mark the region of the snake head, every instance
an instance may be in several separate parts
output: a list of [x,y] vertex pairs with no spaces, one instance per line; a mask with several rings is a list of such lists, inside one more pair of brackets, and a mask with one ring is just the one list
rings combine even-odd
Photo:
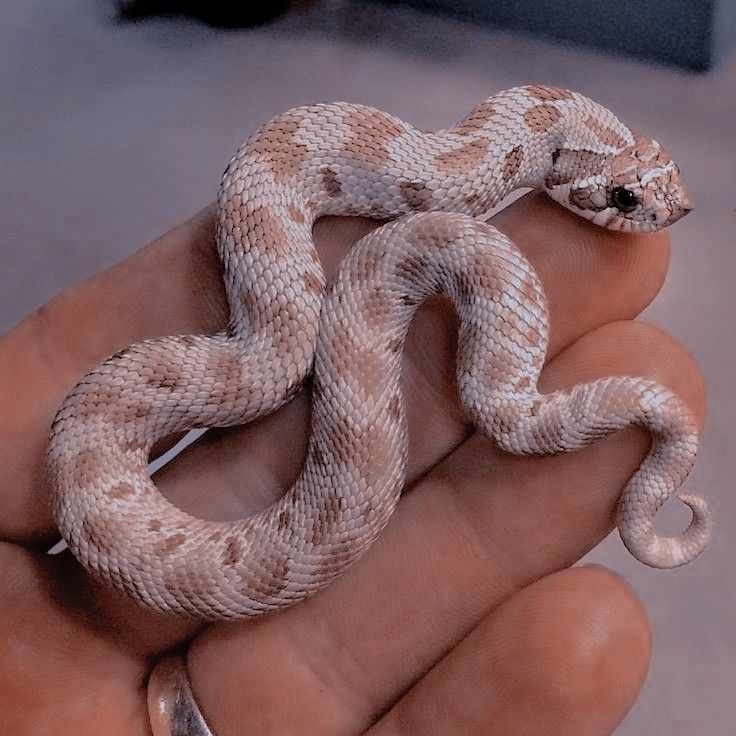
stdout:
[[600,153],[588,150],[561,148],[554,152],[552,168],[545,179],[545,188],[550,196],[569,210],[607,229],[631,232],[651,232],[669,226],[693,209],[685,193],[678,167],[658,142],[634,132],[634,143],[615,153]]

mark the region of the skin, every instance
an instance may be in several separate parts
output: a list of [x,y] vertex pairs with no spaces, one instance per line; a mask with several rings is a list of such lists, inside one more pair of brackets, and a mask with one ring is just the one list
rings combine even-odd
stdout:
[[[148,611],[93,583],[68,553],[52,559],[42,552],[55,538],[46,499],[44,456],[49,424],[63,396],[95,362],[131,343],[160,334],[215,331],[227,319],[213,247],[213,208],[209,208],[115,266],[66,291],[26,319],[0,341],[0,391],[5,420],[0,428],[0,567],[0,710],[10,734],[148,734],[144,684],[151,667],[166,649],[187,645],[191,683],[209,723],[218,736],[252,733],[307,734],[610,734],[634,701],[646,674],[650,648],[649,622],[634,593],[615,575],[599,567],[569,567],[612,530],[614,505],[624,483],[645,454],[648,438],[637,429],[618,433],[577,454],[540,458],[507,457],[467,426],[456,405],[452,360],[455,317],[443,301],[429,302],[412,325],[403,383],[409,411],[411,484],[387,530],[363,560],[316,597],[282,613],[245,622],[204,627]],[[667,269],[667,234],[636,235],[603,231],[569,213],[539,194],[517,203],[493,220],[528,254],[544,282],[551,308],[552,344],[541,387],[545,391],[610,374],[642,375],[675,389],[702,424],[705,388],[697,367],[683,348],[659,329],[631,320],[657,295]],[[239,518],[269,504],[298,474],[306,443],[309,401],[304,393],[281,411],[249,427],[211,433],[157,477],[158,486],[175,504],[206,518]],[[369,221],[324,219],[314,232],[328,274],[351,243],[373,226]]]

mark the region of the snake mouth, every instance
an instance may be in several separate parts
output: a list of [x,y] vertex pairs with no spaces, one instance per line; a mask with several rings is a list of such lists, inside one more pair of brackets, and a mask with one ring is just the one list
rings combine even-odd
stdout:
[[693,210],[689,202],[672,204],[656,212],[642,212],[635,216],[626,217],[612,208],[608,208],[595,212],[588,213],[583,211],[579,212],[583,217],[608,230],[632,233],[644,233],[655,232],[667,227],[676,222]]
[[688,200],[687,200],[681,204],[674,205],[671,209],[671,213],[665,222],[663,226],[668,226],[679,220],[694,209]]

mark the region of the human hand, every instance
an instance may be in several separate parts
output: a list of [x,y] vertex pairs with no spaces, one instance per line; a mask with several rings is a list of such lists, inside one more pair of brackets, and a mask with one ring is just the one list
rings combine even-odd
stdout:
[[[206,627],[147,611],[92,581],[68,553],[53,558],[42,554],[55,533],[48,509],[44,460],[49,424],[63,396],[95,362],[133,342],[160,334],[216,331],[227,318],[213,246],[213,209],[208,209],[111,269],[67,291],[28,318],[0,341],[0,394],[5,412],[0,461],[0,563],[5,573],[0,582],[0,709],[8,734],[148,734],[145,687],[148,672],[164,651],[189,642],[188,664],[192,687],[215,734],[372,734],[609,734],[630,707],[646,674],[650,635],[645,613],[624,583],[600,567],[567,569],[610,531],[617,495],[647,449],[646,434],[633,429],[611,436],[576,454],[545,458],[510,457],[468,427],[457,405],[453,362],[455,317],[444,301],[430,301],[416,318],[407,347],[403,380],[410,431],[409,486],[388,528],[365,557],[319,595],[291,609],[250,621]],[[702,422],[704,391],[698,370],[684,350],[656,328],[631,321],[657,293],[667,268],[666,236],[613,234],[579,220],[536,194],[517,203],[493,220],[531,258],[545,286],[551,310],[551,345],[540,389],[546,391],[611,374],[641,375],[661,381],[679,393]],[[310,402],[304,393],[278,413],[246,428],[213,431],[155,477],[160,488],[176,505],[205,518],[239,518],[267,505],[297,477],[306,447]],[[351,243],[372,226],[368,221],[330,219],[318,223],[315,234],[328,273]]]

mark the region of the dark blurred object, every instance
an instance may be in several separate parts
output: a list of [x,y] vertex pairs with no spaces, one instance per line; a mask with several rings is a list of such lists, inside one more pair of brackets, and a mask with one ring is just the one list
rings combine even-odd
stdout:
[[119,17],[124,20],[138,20],[151,16],[166,16],[187,15],[195,17],[210,25],[225,28],[240,28],[262,24],[272,19],[284,11],[289,4],[289,0],[265,0],[261,2],[253,2],[246,0],[235,2],[224,0],[118,0]]
[[736,40],[736,3],[732,0],[564,0],[455,0],[379,0],[388,4],[400,4],[458,15],[499,26],[527,31],[617,52],[621,52],[701,71],[709,69],[724,59]]

